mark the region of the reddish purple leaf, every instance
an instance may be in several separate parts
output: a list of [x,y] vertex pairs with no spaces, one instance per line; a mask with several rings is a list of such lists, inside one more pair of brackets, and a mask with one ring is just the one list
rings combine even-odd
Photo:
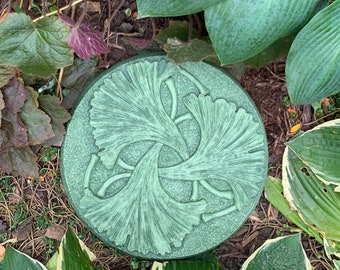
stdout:
[[23,106],[28,96],[28,93],[24,85],[20,82],[14,77],[7,86],[3,88],[2,92],[5,105],[5,107],[2,112],[2,122],[0,130],[0,152],[5,149],[20,147],[28,145],[27,129],[19,116],[19,112]]
[[61,13],[59,15],[62,21],[66,24],[71,27],[71,34],[67,42],[69,45],[78,56],[86,60],[90,59],[91,55],[97,55],[101,53],[108,53],[109,51],[107,47],[102,38],[102,33],[96,30],[92,29],[88,26],[83,24],[78,25],[73,22],[70,18]]

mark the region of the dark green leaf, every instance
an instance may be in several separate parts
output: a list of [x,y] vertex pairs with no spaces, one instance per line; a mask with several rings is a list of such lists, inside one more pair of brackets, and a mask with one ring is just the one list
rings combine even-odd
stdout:
[[205,19],[208,32],[218,56],[223,64],[239,62],[249,58],[261,52],[280,38],[295,32],[304,26],[320,7],[320,2],[325,2],[323,5],[327,4],[327,1],[314,0],[302,1],[272,0],[245,0],[243,1],[233,0],[223,1],[210,7],[205,10]]
[[64,97],[62,104],[66,109],[72,108],[75,102],[78,98],[82,91],[89,82],[91,80],[101,71],[97,67],[97,59],[84,60],[79,58],[76,58],[73,65],[69,67],[65,68],[63,78],[61,84],[63,87],[69,89],[70,93]]
[[28,133],[28,140],[30,145],[42,144],[47,140],[54,136],[54,131],[53,133],[52,127],[50,123],[50,118],[42,110],[38,109],[38,93],[28,86],[27,88],[29,95],[20,113],[20,116],[27,129]]
[[240,270],[288,270],[286,269],[295,270],[311,270],[312,268],[310,263],[304,251],[300,241],[300,234],[295,234],[274,239],[268,240],[249,257]]
[[73,54],[71,48],[67,45],[66,40],[69,36],[70,32],[67,26],[61,22],[59,18],[50,16],[42,19],[36,22],[31,21],[30,17],[24,14],[9,13],[4,22],[0,24],[0,62],[4,63],[11,66],[17,66],[25,73],[45,77],[54,73],[59,68],[72,64],[73,58]]
[[11,148],[4,150],[0,152],[0,167],[1,171],[14,175],[14,176],[31,177],[37,178],[39,175],[39,170],[37,162],[37,156],[34,154],[29,146],[26,146],[18,148]]
[[40,107],[51,119],[51,123],[54,134],[54,137],[44,142],[44,145],[51,146],[49,145],[61,146],[63,141],[66,130],[64,125],[71,117],[69,113],[61,106],[57,97],[49,95],[39,95],[38,99]]
[[340,8],[340,1],[336,1],[318,13],[299,33],[293,43],[287,59],[286,74],[288,92],[293,103],[306,104],[318,101],[322,98],[327,97],[340,92]]
[[[170,20],[169,25],[168,27],[161,31],[155,36],[155,40],[162,45],[166,44],[169,37],[170,38],[176,38],[181,40],[182,41],[188,41],[189,33],[189,23],[186,21],[180,21]],[[193,29],[192,35],[191,38],[197,38],[198,34],[197,30]]]
[[202,0],[194,0],[196,1],[188,0],[137,0],[138,14],[139,18],[146,17],[154,17],[167,16],[165,17],[185,15],[196,13],[205,9],[210,6],[222,1],[223,0],[208,0],[210,1]]
[[9,245],[6,249],[4,259],[0,261],[0,270],[47,270],[47,268],[42,265],[39,261],[35,260],[27,255],[18,251],[14,249],[10,246]]
[[57,259],[61,261],[61,269],[84,270],[95,270],[95,268],[92,264],[90,259],[87,253],[80,245],[79,240],[75,235],[69,227],[66,233],[62,240],[60,249],[59,258]]

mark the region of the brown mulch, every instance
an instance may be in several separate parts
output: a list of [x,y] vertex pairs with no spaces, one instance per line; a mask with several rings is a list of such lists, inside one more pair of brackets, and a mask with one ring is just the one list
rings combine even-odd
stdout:
[[[17,238],[17,242],[10,245],[44,263],[51,257],[56,250],[60,239],[67,226],[71,226],[97,257],[96,266],[105,269],[133,269],[130,265],[130,258],[107,246],[90,233],[74,213],[65,195],[59,174],[58,161],[58,153],[48,162],[40,160],[42,176],[39,180],[0,176],[1,197],[5,197],[5,200],[0,200],[0,241]],[[256,105],[261,115],[267,134],[269,154],[269,175],[281,178],[281,165],[282,155],[285,147],[284,143],[291,137],[289,130],[292,124],[285,107],[282,102],[287,93],[284,77],[285,60],[283,59],[259,69],[248,69],[241,78],[240,83],[246,90]],[[106,40],[111,52],[102,59],[111,65],[135,55],[136,51],[122,39],[126,37],[152,38],[155,33],[166,26],[170,19],[146,19],[136,20],[136,4],[134,0],[107,1],[90,1],[100,8],[100,13],[94,7],[88,11],[85,21],[91,25],[106,33]],[[222,269],[227,270],[239,269],[245,260],[260,246],[268,239],[288,234],[298,230],[284,218],[263,196],[250,217],[237,233],[218,247],[216,253],[221,261]],[[303,236],[303,245],[314,268],[318,270],[327,269],[332,269],[323,252],[323,247],[314,240]],[[79,16],[81,9],[81,4],[75,10],[75,17]],[[304,112],[303,108],[295,107],[301,117]],[[15,224],[18,214],[23,221],[19,224]],[[9,196],[4,196],[5,188],[10,188]],[[61,6],[68,2],[58,1]],[[9,182],[8,186],[5,181]]]

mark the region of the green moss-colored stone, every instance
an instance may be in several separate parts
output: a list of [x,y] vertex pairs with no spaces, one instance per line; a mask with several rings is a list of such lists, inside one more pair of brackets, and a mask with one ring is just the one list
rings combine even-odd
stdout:
[[267,172],[267,149],[265,132],[259,115],[254,105],[243,89],[222,70],[205,63],[188,63],[177,65],[168,62],[165,56],[153,55],[130,59],[115,66],[100,76],[90,85],[79,103],[69,124],[62,151],[62,176],[66,191],[78,215],[92,231],[108,244],[134,256],[160,260],[189,257],[213,248],[235,233],[245,221],[257,203],[262,191]]

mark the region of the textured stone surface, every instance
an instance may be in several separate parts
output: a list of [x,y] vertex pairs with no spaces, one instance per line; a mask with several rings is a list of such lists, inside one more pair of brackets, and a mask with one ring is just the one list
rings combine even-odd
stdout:
[[262,191],[267,172],[267,150],[265,133],[257,110],[245,92],[224,71],[205,63],[188,63],[177,65],[169,63],[164,56],[152,56],[134,58],[116,65],[96,79],[90,86],[79,103],[69,124],[62,152],[61,172],[66,191],[78,215],[92,231],[107,243],[132,255],[152,259],[171,259],[192,256],[213,248],[236,232],[245,221],[257,203]]

